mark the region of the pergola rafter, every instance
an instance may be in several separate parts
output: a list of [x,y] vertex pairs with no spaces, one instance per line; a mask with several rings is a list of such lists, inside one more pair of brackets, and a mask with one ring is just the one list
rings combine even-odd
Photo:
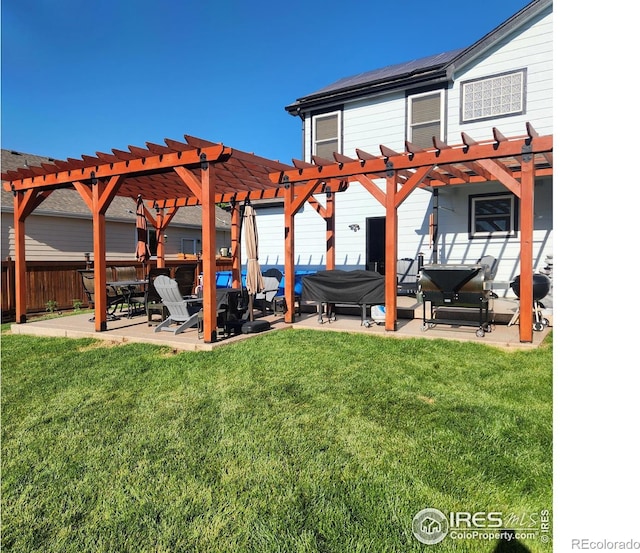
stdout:
[[[272,182],[283,185],[289,192],[285,197],[285,236],[294,231],[293,218],[302,203],[296,196],[295,189],[312,189],[321,181],[359,182],[386,209],[385,277],[386,330],[395,330],[397,314],[396,279],[398,208],[417,187],[431,189],[462,184],[472,184],[498,181],[520,199],[520,265],[521,269],[520,300],[523,305],[533,305],[533,223],[534,181],[536,177],[553,174],[552,160],[553,136],[540,136],[528,122],[525,135],[508,138],[494,128],[492,141],[478,141],[462,132],[461,144],[451,145],[434,138],[433,148],[425,149],[406,141],[406,152],[399,153],[384,145],[380,145],[381,157],[356,149],[357,160],[336,152],[334,162],[313,157],[314,163],[294,161],[295,168],[270,174]],[[532,342],[532,311],[523,309],[520,316],[520,339],[524,342]],[[293,270],[293,240],[286,247],[285,271]],[[294,299],[294,283],[290,278],[285,285],[285,299],[291,306]],[[285,316],[290,323],[293,316],[289,311]]]

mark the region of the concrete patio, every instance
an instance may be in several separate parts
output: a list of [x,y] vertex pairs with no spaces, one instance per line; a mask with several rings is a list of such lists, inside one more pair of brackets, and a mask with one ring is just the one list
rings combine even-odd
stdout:
[[[362,333],[397,338],[444,339],[478,343],[510,349],[524,349],[538,347],[547,335],[553,323],[549,314],[551,325],[538,332],[533,332],[533,343],[520,343],[518,324],[507,325],[518,308],[518,300],[500,299],[494,300],[494,315],[496,323],[484,337],[477,337],[474,326],[441,324],[433,328],[423,329],[422,307],[413,297],[399,297],[397,330],[393,332],[385,331],[384,324],[367,326],[361,325],[361,318],[356,308],[338,308],[336,321],[319,324],[317,314],[310,305],[305,306],[293,324],[286,324],[282,314],[269,314],[262,316],[257,310],[254,317],[267,319],[271,325],[270,332],[292,328]],[[148,326],[146,314],[130,318],[124,317],[107,323],[107,331],[95,332],[93,323],[89,321],[90,313],[85,313],[49,319],[35,320],[22,324],[11,324],[11,331],[16,334],[78,338],[93,338],[116,343],[140,342],[169,347],[175,350],[207,351],[241,340],[249,339],[259,334],[243,334],[221,338],[215,343],[205,343],[199,337],[195,327],[176,335],[166,331],[156,333],[153,326]]]

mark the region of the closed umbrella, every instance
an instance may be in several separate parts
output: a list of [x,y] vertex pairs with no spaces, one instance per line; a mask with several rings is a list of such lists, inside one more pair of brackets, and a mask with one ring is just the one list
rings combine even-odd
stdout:
[[150,256],[150,252],[147,243],[147,222],[145,214],[143,200],[140,194],[137,199],[136,214],[136,228],[137,236],[136,255],[136,259],[143,264],[143,269]]
[[247,259],[247,264],[246,285],[249,296],[249,318],[253,321],[253,301],[256,294],[264,289],[264,284],[258,259],[258,240],[257,227],[255,217],[255,209],[250,205],[246,205],[244,210],[243,219],[243,228],[245,235],[245,243]]

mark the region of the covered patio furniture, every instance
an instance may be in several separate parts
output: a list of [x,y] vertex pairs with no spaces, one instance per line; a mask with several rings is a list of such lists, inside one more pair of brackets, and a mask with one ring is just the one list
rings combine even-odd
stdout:
[[323,310],[325,305],[327,317],[330,322],[335,320],[335,304],[348,305],[358,305],[361,309],[361,324],[365,324],[367,306],[385,303],[385,277],[376,272],[360,270],[347,271],[339,270],[327,270],[303,277],[303,285],[302,300],[317,303],[318,323],[324,323]]
[[[198,314],[202,309],[202,298],[185,299],[182,295],[177,281],[165,275],[160,275],[155,278],[154,286],[164,305],[169,312],[169,316],[155,328],[155,332],[168,331],[178,334],[189,328],[198,326]],[[176,324],[178,327],[171,327]]]

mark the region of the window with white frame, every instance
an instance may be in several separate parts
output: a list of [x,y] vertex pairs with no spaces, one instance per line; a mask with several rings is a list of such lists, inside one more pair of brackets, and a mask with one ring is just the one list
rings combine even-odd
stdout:
[[333,159],[333,152],[341,152],[340,135],[340,112],[333,112],[328,114],[318,115],[313,118],[313,152],[316,156],[327,159]]
[[478,195],[469,196],[469,238],[514,237],[517,229],[517,209],[516,197],[512,194],[506,194]]
[[441,138],[443,104],[441,91],[407,97],[408,99],[408,141],[422,148],[433,148],[433,137]]
[[521,70],[505,73],[486,78],[472,80],[461,83],[461,119],[462,123],[525,113],[526,69]]

